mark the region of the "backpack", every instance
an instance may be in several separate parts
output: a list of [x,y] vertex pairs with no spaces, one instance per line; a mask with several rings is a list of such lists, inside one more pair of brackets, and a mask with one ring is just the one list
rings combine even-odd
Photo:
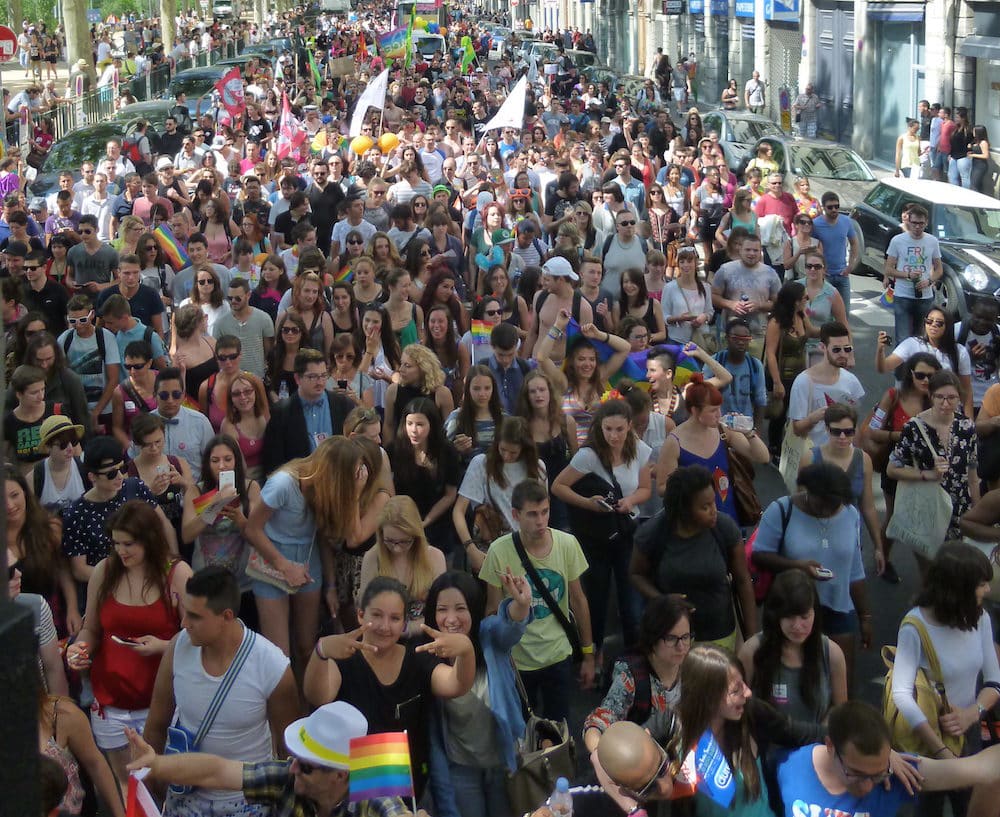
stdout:
[[[579,325],[582,299],[582,294],[578,288],[573,293],[573,298],[571,312],[572,317]],[[541,311],[546,300],[550,293],[546,290],[542,290],[538,296],[535,308],[536,314],[540,315]]]
[[[750,381],[750,394],[751,406],[753,401],[753,397],[756,392],[757,376],[757,369],[755,365],[755,361],[759,363],[759,359],[755,358],[751,355],[746,355],[748,366]],[[724,368],[728,360],[728,349],[724,349],[715,355],[715,358]],[[735,377],[734,380],[731,386],[735,385]]]
[[[971,331],[969,321],[963,321],[961,327],[956,337],[956,342],[958,346],[965,346],[966,342]],[[1000,326],[993,324],[990,329],[991,343],[996,348],[1000,342]]]
[[[611,235],[606,238],[602,248],[601,257],[603,263],[612,245],[612,243],[616,237],[615,235]],[[635,236],[640,243],[643,254],[648,254],[648,245],[645,239],[640,236]]]
[[[753,586],[755,599],[758,604],[763,603],[774,580],[774,575],[771,571],[758,568],[752,558],[754,546],[759,528],[759,524],[750,536],[746,538],[744,545],[746,561]],[[781,515],[781,538],[779,544],[779,551],[784,542],[785,536],[792,512],[792,501],[789,496],[787,504],[777,499]]]
[[621,658],[627,662],[634,684],[633,703],[627,714],[627,720],[641,726],[649,719],[652,709],[652,691],[649,664],[645,656],[628,652]]

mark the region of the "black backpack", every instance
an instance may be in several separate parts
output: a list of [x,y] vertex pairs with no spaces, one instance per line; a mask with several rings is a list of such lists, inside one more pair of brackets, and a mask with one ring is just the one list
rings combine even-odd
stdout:
[[[582,294],[579,289],[575,289],[573,295],[573,299],[571,311],[572,318],[579,324],[582,299]],[[542,290],[539,294],[535,306],[536,314],[539,315],[547,298],[550,294],[547,290]]]
[[[612,243],[616,236],[615,235],[611,235],[606,238],[602,248],[601,257],[603,263],[606,256],[612,245]],[[640,244],[643,254],[648,254],[648,245],[645,239],[640,236],[636,236]]]

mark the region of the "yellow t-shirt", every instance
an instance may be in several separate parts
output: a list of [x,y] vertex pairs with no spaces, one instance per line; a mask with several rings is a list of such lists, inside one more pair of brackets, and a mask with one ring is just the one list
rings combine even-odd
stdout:
[[[532,609],[534,617],[520,641],[511,651],[518,670],[529,671],[546,668],[567,658],[573,650],[559,622],[549,609],[532,584]],[[570,534],[550,528],[553,544],[549,553],[543,560],[528,555],[550,593],[565,615],[569,618],[569,583],[579,578],[589,566],[577,539]],[[507,534],[491,544],[479,577],[494,587],[503,587],[499,576],[509,567],[515,575],[522,575],[524,570],[513,544],[512,535]]]

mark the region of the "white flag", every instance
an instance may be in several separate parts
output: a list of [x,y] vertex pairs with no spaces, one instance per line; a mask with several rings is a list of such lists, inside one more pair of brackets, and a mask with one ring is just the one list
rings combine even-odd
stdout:
[[352,139],[360,134],[365,115],[370,107],[383,109],[387,91],[389,68],[385,70],[369,83],[359,98],[353,113],[349,130],[349,135]]
[[514,87],[493,118],[489,120],[484,129],[484,133],[497,129],[507,127],[515,128],[520,132],[524,127],[524,115],[526,100],[527,77],[522,77]]

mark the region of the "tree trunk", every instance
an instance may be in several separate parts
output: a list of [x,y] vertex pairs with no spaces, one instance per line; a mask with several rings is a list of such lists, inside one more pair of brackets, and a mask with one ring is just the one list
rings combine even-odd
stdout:
[[[90,77],[90,87],[95,89],[97,80],[95,68],[93,64],[93,52],[88,23],[86,18],[87,0],[64,0],[63,9],[66,41],[67,59],[70,66],[74,65],[78,60],[84,60],[87,65],[87,72]],[[11,0],[12,8],[15,0]]]
[[169,55],[172,51],[175,43],[176,29],[177,0],[160,0],[160,9],[161,35],[165,54]]
[[9,25],[14,31],[16,36],[21,33],[24,14],[22,0],[8,0],[9,18]]

